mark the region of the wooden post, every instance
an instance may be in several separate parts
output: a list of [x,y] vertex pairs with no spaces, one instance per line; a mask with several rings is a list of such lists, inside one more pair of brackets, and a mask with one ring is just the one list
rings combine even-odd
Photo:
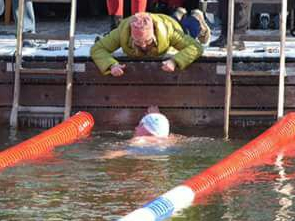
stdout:
[[71,112],[72,102],[72,91],[73,81],[74,61],[74,51],[75,37],[75,33],[76,13],[76,0],[72,0],[71,5],[71,15],[70,24],[69,43],[68,59],[67,70],[67,76],[66,89],[65,106],[64,115],[64,119],[66,119],[70,116]]
[[280,20],[280,31],[281,35],[280,48],[280,71],[279,84],[278,103],[278,111],[277,118],[280,119],[284,114],[284,92],[285,88],[284,87],[286,71],[285,64],[285,47],[286,39],[287,11],[287,0],[282,0],[282,6]]
[[224,117],[224,138],[227,140],[229,136],[229,123],[231,100],[231,94],[232,84],[231,77],[233,58],[233,42],[234,22],[234,12],[235,0],[229,0],[228,11],[228,21],[227,42],[227,53],[226,74],[225,96]]
[[13,105],[10,117],[10,125],[13,127],[17,128],[18,124],[18,111],[19,107],[20,87],[20,71],[22,59],[22,40],[23,26],[24,20],[23,22],[24,12],[24,1],[26,0],[19,0],[18,14],[17,33],[16,56],[15,72],[14,87]]

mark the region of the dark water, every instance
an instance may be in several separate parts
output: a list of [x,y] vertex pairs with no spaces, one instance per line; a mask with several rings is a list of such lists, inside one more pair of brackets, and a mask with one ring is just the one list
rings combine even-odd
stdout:
[[[208,137],[189,137],[178,150],[159,155],[127,156],[109,160],[101,158],[107,150],[116,150],[121,148],[124,143],[131,135],[130,133],[98,132],[93,132],[91,137],[76,144],[57,148],[53,153],[37,160],[24,162],[16,166],[3,170],[0,174],[0,220],[49,220],[53,221],[64,220],[115,220],[137,208],[203,170],[211,166],[218,161],[243,145],[248,139],[235,139],[229,142],[225,142],[220,138]],[[295,215],[294,198],[294,190],[295,180],[292,175],[295,171],[293,158],[284,157],[276,164],[269,164],[249,170],[240,176],[240,183],[231,183],[230,187],[215,192],[202,199],[193,207],[187,209],[181,214],[171,219],[175,221],[210,221],[214,220],[245,221],[294,220]],[[33,130],[22,131],[13,137],[7,130],[3,129],[0,133],[0,148],[4,149],[36,134],[41,131]]]

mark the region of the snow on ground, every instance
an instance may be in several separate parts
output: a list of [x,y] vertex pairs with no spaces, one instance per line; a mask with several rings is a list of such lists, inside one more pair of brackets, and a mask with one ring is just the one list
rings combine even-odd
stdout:
[[[102,34],[108,31],[109,24],[107,18],[103,18],[98,20],[86,20],[77,22],[75,41],[75,57],[90,57],[90,49],[94,42],[95,37],[99,34]],[[265,58],[279,57],[279,49],[280,45],[279,42],[245,42],[246,49],[241,51],[234,51],[234,56],[239,57],[249,57],[258,58],[267,57]],[[65,41],[54,41],[50,40],[45,44],[40,44],[36,47],[32,48],[26,47],[23,48],[23,56],[46,56],[50,57],[63,56],[67,56],[68,52],[67,48],[69,44]],[[15,29],[14,25],[5,26],[0,22],[1,31],[0,32],[0,56],[12,56],[15,52],[16,39],[15,38]],[[69,26],[68,22],[57,21],[59,22],[41,22],[37,23],[37,31],[44,34],[49,33],[63,33],[67,31]],[[226,50],[222,49],[205,46],[204,57],[226,57]],[[295,42],[286,42],[286,57],[291,58],[295,58]],[[212,41],[218,37],[219,31],[215,29],[212,34]],[[118,50],[116,54],[122,55],[122,51]]]

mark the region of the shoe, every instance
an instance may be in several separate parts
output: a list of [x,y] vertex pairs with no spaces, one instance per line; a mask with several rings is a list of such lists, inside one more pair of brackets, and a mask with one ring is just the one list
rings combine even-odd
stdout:
[[236,51],[237,50],[241,51],[246,49],[245,45],[243,41],[238,41],[233,43],[233,47]]
[[[221,36],[218,39],[213,42],[210,43],[210,47],[218,47],[224,49],[228,46],[227,45],[225,37]],[[233,42],[233,50],[237,50],[241,51],[246,49],[245,45],[243,41],[237,41]]]
[[23,43],[23,45],[21,46],[31,48],[35,48],[39,46],[34,40],[24,40]]
[[123,16],[113,15],[111,15],[110,17],[111,19],[110,24],[110,28],[111,32],[112,30],[117,28],[118,27],[120,23],[123,18]]
[[182,20],[185,15],[186,17],[187,12],[185,8],[181,7],[180,7],[176,8],[176,9],[172,15],[173,19],[174,17],[178,22],[182,22],[180,21]]
[[196,9],[191,11],[191,16],[195,17],[199,22],[200,26],[200,34],[198,36],[198,40],[203,44],[208,44],[208,43],[210,40],[211,36],[211,32],[210,28],[205,20],[203,12],[198,9]]
[[95,38],[94,43],[95,43],[102,39],[102,36],[101,35],[97,35]]
[[227,36],[221,35],[218,39],[210,43],[210,47],[218,47],[222,48],[226,47],[227,40],[226,37]]
[[46,45],[46,44],[41,46],[38,48],[42,50],[53,51],[68,50],[68,47],[64,47],[56,45]]
[[110,31],[106,31],[108,32],[105,32],[101,34],[97,34],[97,36],[95,38],[94,43],[95,43],[103,38],[110,33]]

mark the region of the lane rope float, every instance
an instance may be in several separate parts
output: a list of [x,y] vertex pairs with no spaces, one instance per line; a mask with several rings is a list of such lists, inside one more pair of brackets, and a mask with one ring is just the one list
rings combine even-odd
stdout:
[[37,158],[43,154],[48,152],[54,149],[55,147],[72,143],[77,140],[88,136],[90,133],[94,125],[94,120],[91,114],[86,112],[78,112],[78,113],[61,123],[52,128],[45,131],[40,134],[33,137],[27,140],[12,147],[8,148],[0,153],[0,169],[7,167],[12,166],[21,161],[26,160]]

